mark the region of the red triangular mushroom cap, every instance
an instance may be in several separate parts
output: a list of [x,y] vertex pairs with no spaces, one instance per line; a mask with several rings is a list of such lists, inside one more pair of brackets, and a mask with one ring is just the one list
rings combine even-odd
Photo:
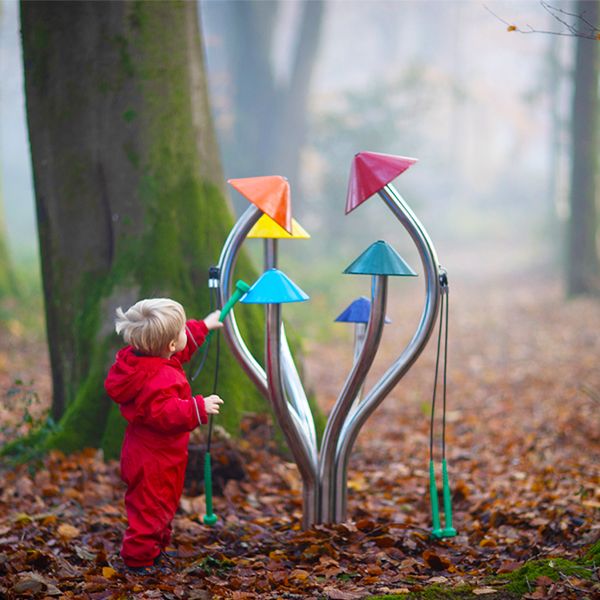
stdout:
[[393,155],[370,152],[361,152],[356,154],[352,164],[346,201],[345,214],[349,213],[415,163],[417,159]]

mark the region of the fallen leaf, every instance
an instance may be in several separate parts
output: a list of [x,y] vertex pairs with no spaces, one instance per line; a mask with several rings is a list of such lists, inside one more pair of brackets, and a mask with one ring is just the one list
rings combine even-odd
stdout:
[[427,550],[422,554],[423,558],[427,564],[434,570],[438,571],[445,570],[451,565],[451,561],[444,557],[437,554],[431,550]]
[[65,541],[69,541],[76,537],[80,535],[80,530],[73,526],[69,524],[63,523],[58,527],[57,532],[60,537]]
[[365,596],[364,592],[348,591],[342,590],[329,586],[324,588],[323,592],[326,594],[328,599],[333,600],[359,600]]
[[109,567],[103,567],[102,570],[102,575],[107,579],[112,579],[117,573],[113,568]]
[[497,590],[491,587],[483,587],[472,589],[472,593],[476,595],[482,595],[493,594],[497,592]]

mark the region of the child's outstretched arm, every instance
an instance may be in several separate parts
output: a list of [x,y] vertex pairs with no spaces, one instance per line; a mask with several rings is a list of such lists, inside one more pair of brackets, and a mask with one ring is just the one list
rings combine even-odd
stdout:
[[223,323],[219,320],[221,311],[217,310],[212,312],[204,318],[204,322],[206,326],[209,331],[211,330],[218,329],[223,327]]
[[190,320],[186,322],[186,331],[188,339],[186,347],[180,352],[172,355],[182,363],[189,361],[194,353],[204,342],[209,330],[217,329],[223,327],[223,323],[219,322],[220,311],[212,311],[204,320]]

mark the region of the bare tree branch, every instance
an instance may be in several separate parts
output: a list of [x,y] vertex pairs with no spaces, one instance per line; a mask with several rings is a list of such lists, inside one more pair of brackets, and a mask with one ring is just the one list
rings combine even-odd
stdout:
[[[544,10],[554,18],[567,31],[556,31],[544,30],[535,28],[528,24],[522,27],[509,22],[504,19],[491,10],[488,6],[484,5],[484,8],[497,19],[506,25],[509,32],[515,31],[524,34],[532,34],[532,33],[571,37],[578,37],[595,40],[600,40],[600,24],[595,24],[586,19],[585,12],[579,13],[574,13],[553,5],[545,0],[540,0],[540,4]],[[575,23],[569,23],[565,17],[575,18]]]

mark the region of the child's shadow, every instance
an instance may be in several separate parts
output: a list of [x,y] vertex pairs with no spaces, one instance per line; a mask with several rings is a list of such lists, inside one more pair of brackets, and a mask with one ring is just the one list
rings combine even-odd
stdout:
[[[228,480],[242,480],[246,478],[246,473],[241,455],[230,443],[224,440],[213,440],[211,447],[212,480],[213,488],[213,495],[222,496]],[[205,445],[190,444],[189,449],[188,463],[184,481],[184,495],[189,496],[196,496],[204,493],[204,465],[206,449]]]

